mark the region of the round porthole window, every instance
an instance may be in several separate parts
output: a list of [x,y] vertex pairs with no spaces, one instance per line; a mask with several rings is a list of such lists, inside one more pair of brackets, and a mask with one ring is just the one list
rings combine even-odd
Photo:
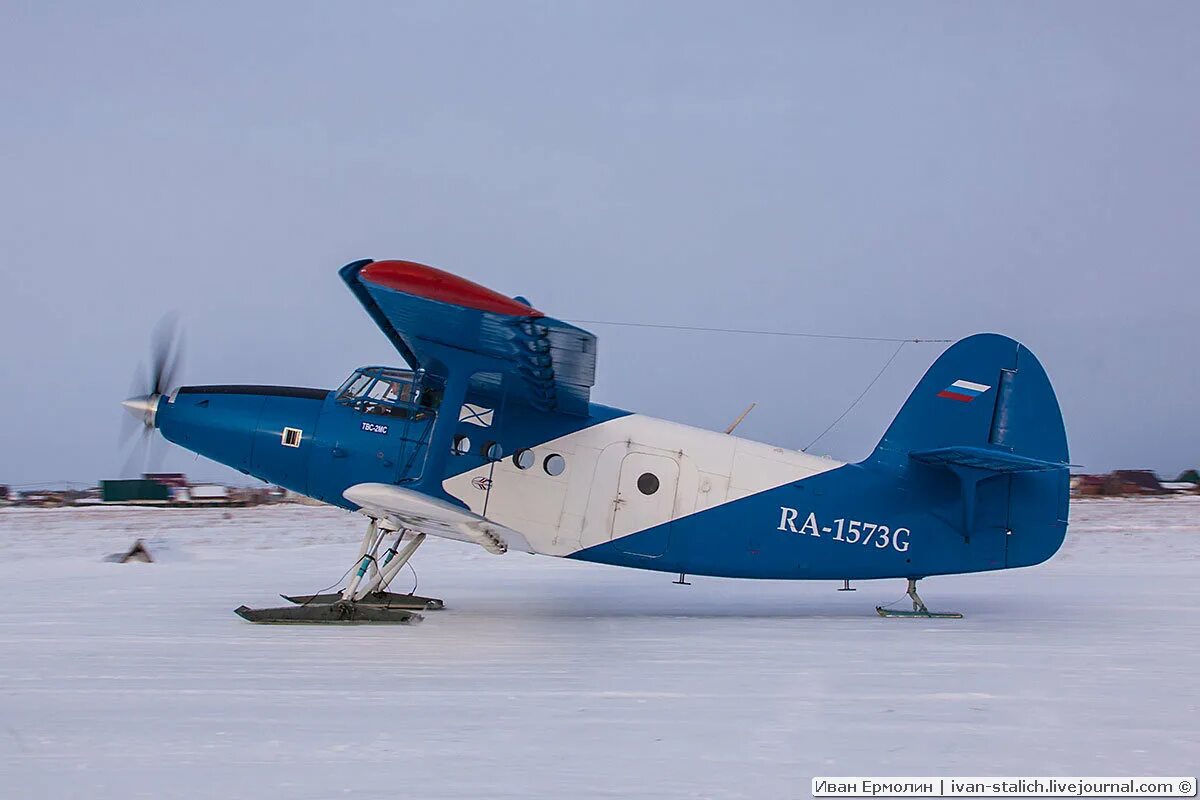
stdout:
[[566,463],[565,459],[560,455],[556,454],[552,454],[543,461],[543,467],[546,473],[552,476],[556,476],[560,475],[565,471]]
[[469,437],[464,435],[456,435],[453,440],[452,445],[452,452],[458,455],[464,455],[470,452],[471,446],[471,441]]
[[640,475],[637,481],[637,487],[641,493],[648,495],[652,495],[657,492],[660,487],[660,482],[656,475],[647,472]]
[[535,462],[535,457],[532,449],[521,449],[514,453],[512,459],[513,463],[518,469],[525,470],[533,466]]
[[489,442],[484,445],[482,452],[482,455],[489,460],[497,461],[503,458],[504,455],[502,446],[496,442]]

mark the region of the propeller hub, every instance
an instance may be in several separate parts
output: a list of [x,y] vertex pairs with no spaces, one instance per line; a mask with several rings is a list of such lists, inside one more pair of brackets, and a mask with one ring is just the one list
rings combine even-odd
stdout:
[[160,394],[131,397],[122,401],[122,406],[134,417],[140,419],[147,428],[154,428],[158,405],[161,398]]

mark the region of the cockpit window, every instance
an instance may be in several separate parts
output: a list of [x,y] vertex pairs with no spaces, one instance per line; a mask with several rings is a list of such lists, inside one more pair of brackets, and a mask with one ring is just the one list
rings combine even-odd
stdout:
[[442,394],[439,381],[421,371],[412,371],[378,367],[366,367],[358,370],[344,383],[337,396],[337,402],[354,407],[364,413],[397,416],[419,420],[431,417],[439,402]]
[[372,385],[368,391],[367,396],[372,399],[378,400],[385,399],[394,399],[397,393],[398,384],[394,382],[381,379],[377,379]]
[[345,382],[339,392],[339,399],[345,397],[358,397],[369,386],[373,379],[370,375],[359,372],[356,372]]

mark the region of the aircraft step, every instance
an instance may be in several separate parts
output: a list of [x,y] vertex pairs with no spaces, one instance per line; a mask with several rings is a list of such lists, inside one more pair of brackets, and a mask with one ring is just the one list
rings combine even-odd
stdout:
[[261,609],[253,609],[244,605],[234,610],[238,615],[251,622],[265,624],[338,624],[381,623],[408,624],[421,621],[423,616],[412,610],[342,602],[326,604],[313,604]]
[[[439,610],[444,608],[443,600],[411,594],[384,592],[372,592],[361,600],[355,601],[356,605],[382,606],[386,608],[424,610]],[[326,605],[342,602],[341,592],[320,594],[291,596],[279,595],[284,599],[297,605]]]

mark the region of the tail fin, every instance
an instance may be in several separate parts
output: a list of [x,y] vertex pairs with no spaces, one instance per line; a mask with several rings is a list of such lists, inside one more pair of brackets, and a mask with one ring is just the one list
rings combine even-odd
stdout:
[[[1033,353],[1011,338],[994,334],[978,334],[955,343],[929,368],[865,464],[902,469],[916,484],[931,483],[931,496],[937,496],[935,483],[949,472],[959,479],[960,530],[968,540],[977,528],[988,525],[1009,533],[1007,567],[1043,562],[1058,549],[1065,534],[1068,497],[1068,448],[1061,412],[1047,375]],[[988,492],[979,491],[979,483],[989,481]]]
[[979,334],[964,339],[951,346],[931,366],[890,426],[870,459],[907,458],[910,453],[944,448],[973,447],[1066,466],[1069,462],[1066,436],[1058,403],[1045,371],[1031,351],[1011,338],[995,334]]

